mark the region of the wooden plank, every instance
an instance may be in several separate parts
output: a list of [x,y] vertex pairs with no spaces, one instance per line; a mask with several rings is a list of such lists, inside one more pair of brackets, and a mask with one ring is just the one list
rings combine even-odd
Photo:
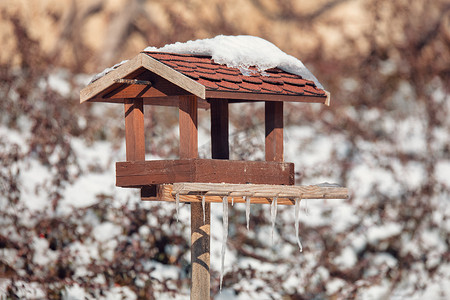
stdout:
[[283,123],[283,102],[266,101],[265,104],[265,157],[266,161],[277,161],[282,162],[284,158]]
[[301,186],[272,185],[262,184],[238,184],[204,183],[195,183],[188,182],[184,183],[173,183],[173,194],[188,195],[224,196],[234,196],[238,197],[247,196],[269,198],[276,197],[296,199],[294,198],[309,199],[320,199],[324,198],[331,199],[348,198],[348,189],[343,187],[315,185]]
[[294,102],[319,103],[325,104],[328,98],[327,96],[312,96],[298,95],[300,96],[292,95],[266,94],[260,93],[231,92],[219,91],[213,91],[207,90],[205,96],[208,99],[218,99],[239,100],[262,101],[271,101]]
[[126,148],[126,157],[127,161],[138,161],[145,160],[145,145],[144,124],[143,101],[140,97],[135,99],[126,99],[124,104],[125,110],[125,126]]
[[181,159],[186,158],[198,158],[198,128],[197,100],[195,96],[180,96],[179,105],[179,125],[180,135],[179,154]]
[[229,159],[229,117],[228,100],[210,100],[211,112],[211,151],[213,159]]
[[304,186],[263,185],[246,184],[246,185],[221,184],[201,183],[191,183],[187,182],[185,183],[166,184],[158,186],[158,200],[171,202],[175,201],[175,195],[178,193],[181,202],[197,202],[201,203],[203,194],[205,197],[205,202],[213,202],[218,203],[222,202],[223,196],[227,196],[230,203],[233,199],[234,203],[245,203],[243,196],[250,197],[251,204],[271,204],[273,197],[277,197],[277,203],[281,205],[291,205],[295,204],[295,199],[347,199],[349,193],[347,188],[343,187],[324,187],[316,185]]
[[192,182],[206,182],[219,183],[223,182],[227,183],[244,184],[248,183],[263,184],[279,184],[294,185],[294,165],[291,163],[277,163],[267,164],[267,162],[240,161],[214,160],[197,160],[194,175]]
[[192,181],[193,177],[194,166],[193,161],[187,160],[161,160],[157,161],[116,162],[116,186],[125,187],[133,187],[157,184],[179,182],[188,181]]
[[244,184],[248,183],[261,184],[275,184],[294,185],[294,164],[285,162],[245,161],[233,161],[214,159],[186,159],[182,160],[168,160],[133,162],[116,162],[116,186],[127,187],[132,187],[166,183],[185,182],[203,182]]

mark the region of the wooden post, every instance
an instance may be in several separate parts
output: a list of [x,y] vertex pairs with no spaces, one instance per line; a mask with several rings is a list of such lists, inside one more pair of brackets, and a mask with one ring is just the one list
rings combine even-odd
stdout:
[[[205,223],[203,223],[203,211],[201,202],[191,202],[191,269],[191,299],[210,300],[210,204],[206,205],[205,210]],[[193,158],[198,158],[197,100],[196,96],[180,96],[179,107],[180,149],[180,159]]]
[[266,161],[273,161],[282,162],[284,159],[283,150],[284,152],[283,143],[283,102],[270,101],[266,101],[265,104],[265,157]]
[[144,129],[143,98],[136,98],[134,99],[125,99],[124,103],[125,113],[125,124],[126,146],[126,161],[136,161],[145,160],[145,138]]
[[228,100],[219,99],[217,100],[211,100],[210,104],[211,114],[211,144],[212,148],[211,150],[213,159],[229,159],[229,119]]

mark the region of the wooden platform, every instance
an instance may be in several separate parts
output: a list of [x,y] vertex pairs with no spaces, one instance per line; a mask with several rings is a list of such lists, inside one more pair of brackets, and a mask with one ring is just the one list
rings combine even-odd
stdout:
[[221,202],[224,196],[228,196],[228,202],[245,203],[244,197],[250,197],[250,203],[259,204],[270,204],[276,196],[278,204],[291,205],[295,204],[295,199],[348,199],[348,189],[343,187],[325,187],[316,185],[302,186],[271,185],[263,184],[227,184],[205,183],[187,183],[163,184],[156,186],[156,197],[142,195],[142,200],[153,201],[166,201],[171,202],[175,201],[177,193],[181,202],[201,202],[204,195],[205,197],[205,202]]
[[148,161],[140,161],[116,162],[116,186],[123,187],[140,187],[159,184],[185,182],[203,182],[220,183],[225,182],[233,184],[244,184],[248,183],[257,184],[267,184],[290,185],[294,184],[294,163],[258,161],[234,161],[219,159],[198,159],[193,159],[166,160]]

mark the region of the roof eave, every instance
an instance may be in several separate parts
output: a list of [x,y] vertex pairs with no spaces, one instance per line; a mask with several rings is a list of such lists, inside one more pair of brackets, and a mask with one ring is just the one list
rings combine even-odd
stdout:
[[330,93],[325,90],[326,96],[294,95],[277,94],[261,93],[254,93],[226,91],[218,91],[206,90],[206,99],[226,99],[240,101],[277,101],[292,102],[315,103],[320,103],[329,106]]

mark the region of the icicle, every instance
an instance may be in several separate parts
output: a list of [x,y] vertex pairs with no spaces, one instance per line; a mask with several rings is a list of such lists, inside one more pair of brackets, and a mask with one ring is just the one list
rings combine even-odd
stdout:
[[249,226],[250,212],[250,196],[244,196],[246,203],[246,216],[247,230],[249,230]]
[[180,197],[179,193],[176,193],[176,217],[178,223],[179,220],[179,207]]
[[220,281],[220,292],[222,289],[223,276],[224,268],[224,261],[225,255],[226,245],[228,234],[228,197],[224,196],[222,200],[223,200],[223,237],[221,255],[221,260]]
[[299,234],[299,215],[300,205],[301,199],[297,198],[295,200],[295,225],[296,237],[297,241],[300,251],[301,253],[302,251],[302,245],[300,241]]
[[274,230],[276,217],[277,211],[277,198],[279,197],[274,197],[271,204],[271,213],[272,231],[272,245],[273,247],[273,242]]
[[203,194],[202,199],[202,203],[203,215],[203,219],[205,225],[205,197]]
[[234,205],[234,197],[230,198],[232,199],[231,203],[233,207]]

